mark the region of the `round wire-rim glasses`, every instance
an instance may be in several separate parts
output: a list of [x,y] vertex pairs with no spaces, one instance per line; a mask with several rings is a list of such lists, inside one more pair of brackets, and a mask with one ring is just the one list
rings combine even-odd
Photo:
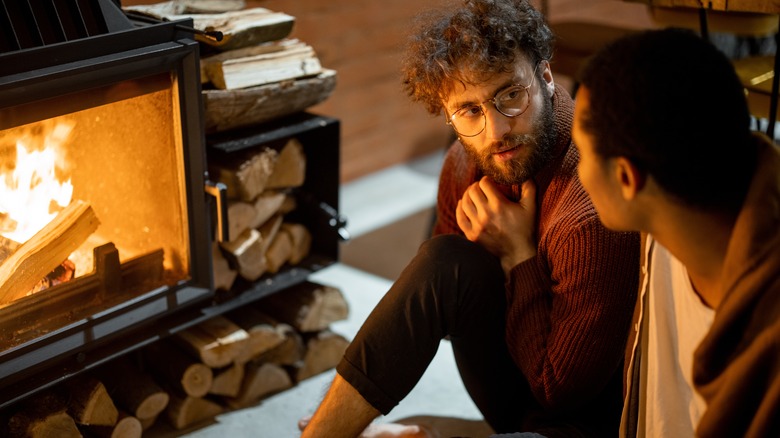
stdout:
[[[493,97],[478,104],[472,104],[464,106],[453,112],[445,122],[452,127],[458,135],[466,137],[473,137],[479,135],[485,130],[486,124],[486,116],[483,105],[491,102],[498,112],[507,117],[513,118],[522,115],[530,106],[530,94],[529,89],[533,86],[535,79],[537,70],[540,63],[537,64],[532,75],[532,80],[530,84],[526,86],[518,83],[510,85],[498,91]],[[482,126],[474,134],[466,134],[462,131],[471,131],[478,126]],[[470,124],[472,129],[463,129],[464,124]],[[458,129],[457,125],[461,125],[461,129]],[[478,122],[481,118],[481,124]]]

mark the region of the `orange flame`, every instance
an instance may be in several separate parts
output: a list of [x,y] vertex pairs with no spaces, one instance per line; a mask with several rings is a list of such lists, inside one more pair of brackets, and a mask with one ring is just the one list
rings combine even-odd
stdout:
[[57,174],[63,170],[65,161],[63,147],[74,126],[65,122],[58,122],[52,125],[35,126],[31,129],[22,129],[16,139],[16,157],[15,164],[11,166],[3,166],[0,170],[5,170],[0,176],[0,218],[5,217],[1,222],[0,234],[9,239],[23,243],[33,236],[54,218],[60,210],[70,203],[73,193],[73,187],[69,179],[61,182]]

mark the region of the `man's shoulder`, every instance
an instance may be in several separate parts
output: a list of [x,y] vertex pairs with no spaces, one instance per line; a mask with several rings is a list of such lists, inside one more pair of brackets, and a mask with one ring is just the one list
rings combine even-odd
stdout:
[[441,175],[441,186],[457,185],[468,185],[478,179],[476,166],[470,158],[461,144],[456,140],[447,150],[442,166]]

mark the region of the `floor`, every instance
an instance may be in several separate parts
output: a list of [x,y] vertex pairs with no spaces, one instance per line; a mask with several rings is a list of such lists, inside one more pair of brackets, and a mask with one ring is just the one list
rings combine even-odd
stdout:
[[[347,320],[333,324],[332,329],[351,339],[365,318],[415,252],[417,247],[429,233],[442,154],[437,153],[409,163],[393,167],[344,185],[340,193],[340,212],[346,216],[351,239],[341,246],[340,262],[314,274],[311,280],[340,288],[350,305],[350,316]],[[207,424],[185,431],[175,431],[155,426],[154,436],[166,437],[183,436],[194,438],[254,437],[282,438],[298,436],[297,422],[299,418],[312,413],[321,399],[336,371],[331,370],[302,382],[295,387],[264,400],[256,406],[223,414]],[[422,422],[437,425],[445,436],[486,436],[491,432],[481,421],[481,416],[464,389],[457,372],[449,342],[443,341],[436,356],[421,380],[409,396],[386,417],[380,417],[377,421],[388,422],[417,419]]]

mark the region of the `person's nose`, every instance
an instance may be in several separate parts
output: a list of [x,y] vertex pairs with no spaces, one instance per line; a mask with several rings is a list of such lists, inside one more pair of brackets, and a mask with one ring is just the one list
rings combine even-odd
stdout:
[[483,110],[485,113],[486,124],[485,129],[487,140],[492,141],[498,141],[503,139],[511,130],[511,118],[504,115],[496,109],[492,102],[489,102],[484,105]]

